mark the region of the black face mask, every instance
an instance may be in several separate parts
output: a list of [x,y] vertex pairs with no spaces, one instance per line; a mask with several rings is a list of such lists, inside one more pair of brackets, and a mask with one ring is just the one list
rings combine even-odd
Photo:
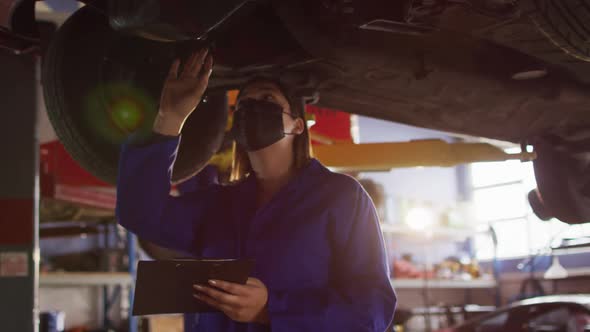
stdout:
[[232,134],[238,145],[247,151],[254,151],[262,149],[275,143],[285,137],[283,121],[283,113],[290,114],[283,111],[283,108],[279,105],[270,101],[250,99],[246,99],[239,102],[239,107],[234,114],[232,130]]

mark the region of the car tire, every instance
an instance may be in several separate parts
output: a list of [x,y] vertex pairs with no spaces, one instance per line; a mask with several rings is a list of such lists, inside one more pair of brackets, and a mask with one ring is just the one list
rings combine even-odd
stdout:
[[[157,108],[163,81],[173,59],[180,56],[177,45],[172,43],[162,43],[120,34],[110,28],[107,17],[87,5],[74,13],[53,36],[42,63],[42,83],[48,117],[58,137],[72,157],[84,168],[97,177],[109,183],[116,183],[120,146],[132,132],[139,136],[149,136]],[[183,129],[183,137],[173,172],[173,182],[185,179],[200,171],[221,146],[227,122],[227,100],[225,91],[220,90],[207,93],[206,102],[201,102],[196,110],[188,119]]]
[[566,53],[582,61],[590,62],[590,0],[535,0],[536,12],[531,18],[541,32],[556,46]]
[[554,216],[548,211],[543,201],[538,189],[537,188],[532,190],[527,194],[527,198],[532,210],[539,219],[543,221],[547,221],[551,220]]
[[537,138],[533,143],[537,157],[533,162],[537,187],[533,192],[529,193],[528,198],[534,213],[542,220],[548,220],[556,218],[563,222],[570,224],[578,224],[590,222],[590,180],[588,152],[573,154],[569,152],[562,146],[557,145],[548,138]]

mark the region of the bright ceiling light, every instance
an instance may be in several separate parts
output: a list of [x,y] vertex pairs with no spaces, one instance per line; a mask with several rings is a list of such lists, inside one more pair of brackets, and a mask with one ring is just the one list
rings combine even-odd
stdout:
[[405,219],[405,223],[412,229],[418,231],[423,231],[428,228],[435,224],[435,216],[432,210],[424,207],[414,207],[409,210],[407,214]]

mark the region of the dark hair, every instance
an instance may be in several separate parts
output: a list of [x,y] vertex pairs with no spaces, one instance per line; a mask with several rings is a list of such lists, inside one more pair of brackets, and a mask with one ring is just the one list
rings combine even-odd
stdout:
[[358,180],[361,185],[365,190],[377,208],[383,207],[385,202],[385,195],[383,185],[378,183],[371,179],[367,178],[363,178]]
[[[294,94],[283,84],[279,81],[271,78],[263,77],[256,77],[247,81],[240,89],[237,99],[238,101],[244,89],[251,85],[263,83],[268,83],[276,86],[286,99],[290,107],[292,115],[297,118],[302,118],[304,125],[304,129],[302,133],[294,137],[293,148],[295,168],[300,169],[307,165],[312,157],[309,132],[305,117],[305,106],[302,98],[299,98]],[[245,178],[252,170],[251,165],[246,152],[234,143],[233,147],[232,166],[230,177],[230,181],[239,181]]]

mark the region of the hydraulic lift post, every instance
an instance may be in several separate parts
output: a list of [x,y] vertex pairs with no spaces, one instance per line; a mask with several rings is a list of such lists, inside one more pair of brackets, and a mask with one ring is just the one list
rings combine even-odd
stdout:
[[38,278],[39,274],[38,217],[39,192],[38,173],[38,143],[36,130],[38,81],[37,58],[33,56],[16,56],[0,51],[0,146],[2,167],[0,173],[0,331],[38,332]]

